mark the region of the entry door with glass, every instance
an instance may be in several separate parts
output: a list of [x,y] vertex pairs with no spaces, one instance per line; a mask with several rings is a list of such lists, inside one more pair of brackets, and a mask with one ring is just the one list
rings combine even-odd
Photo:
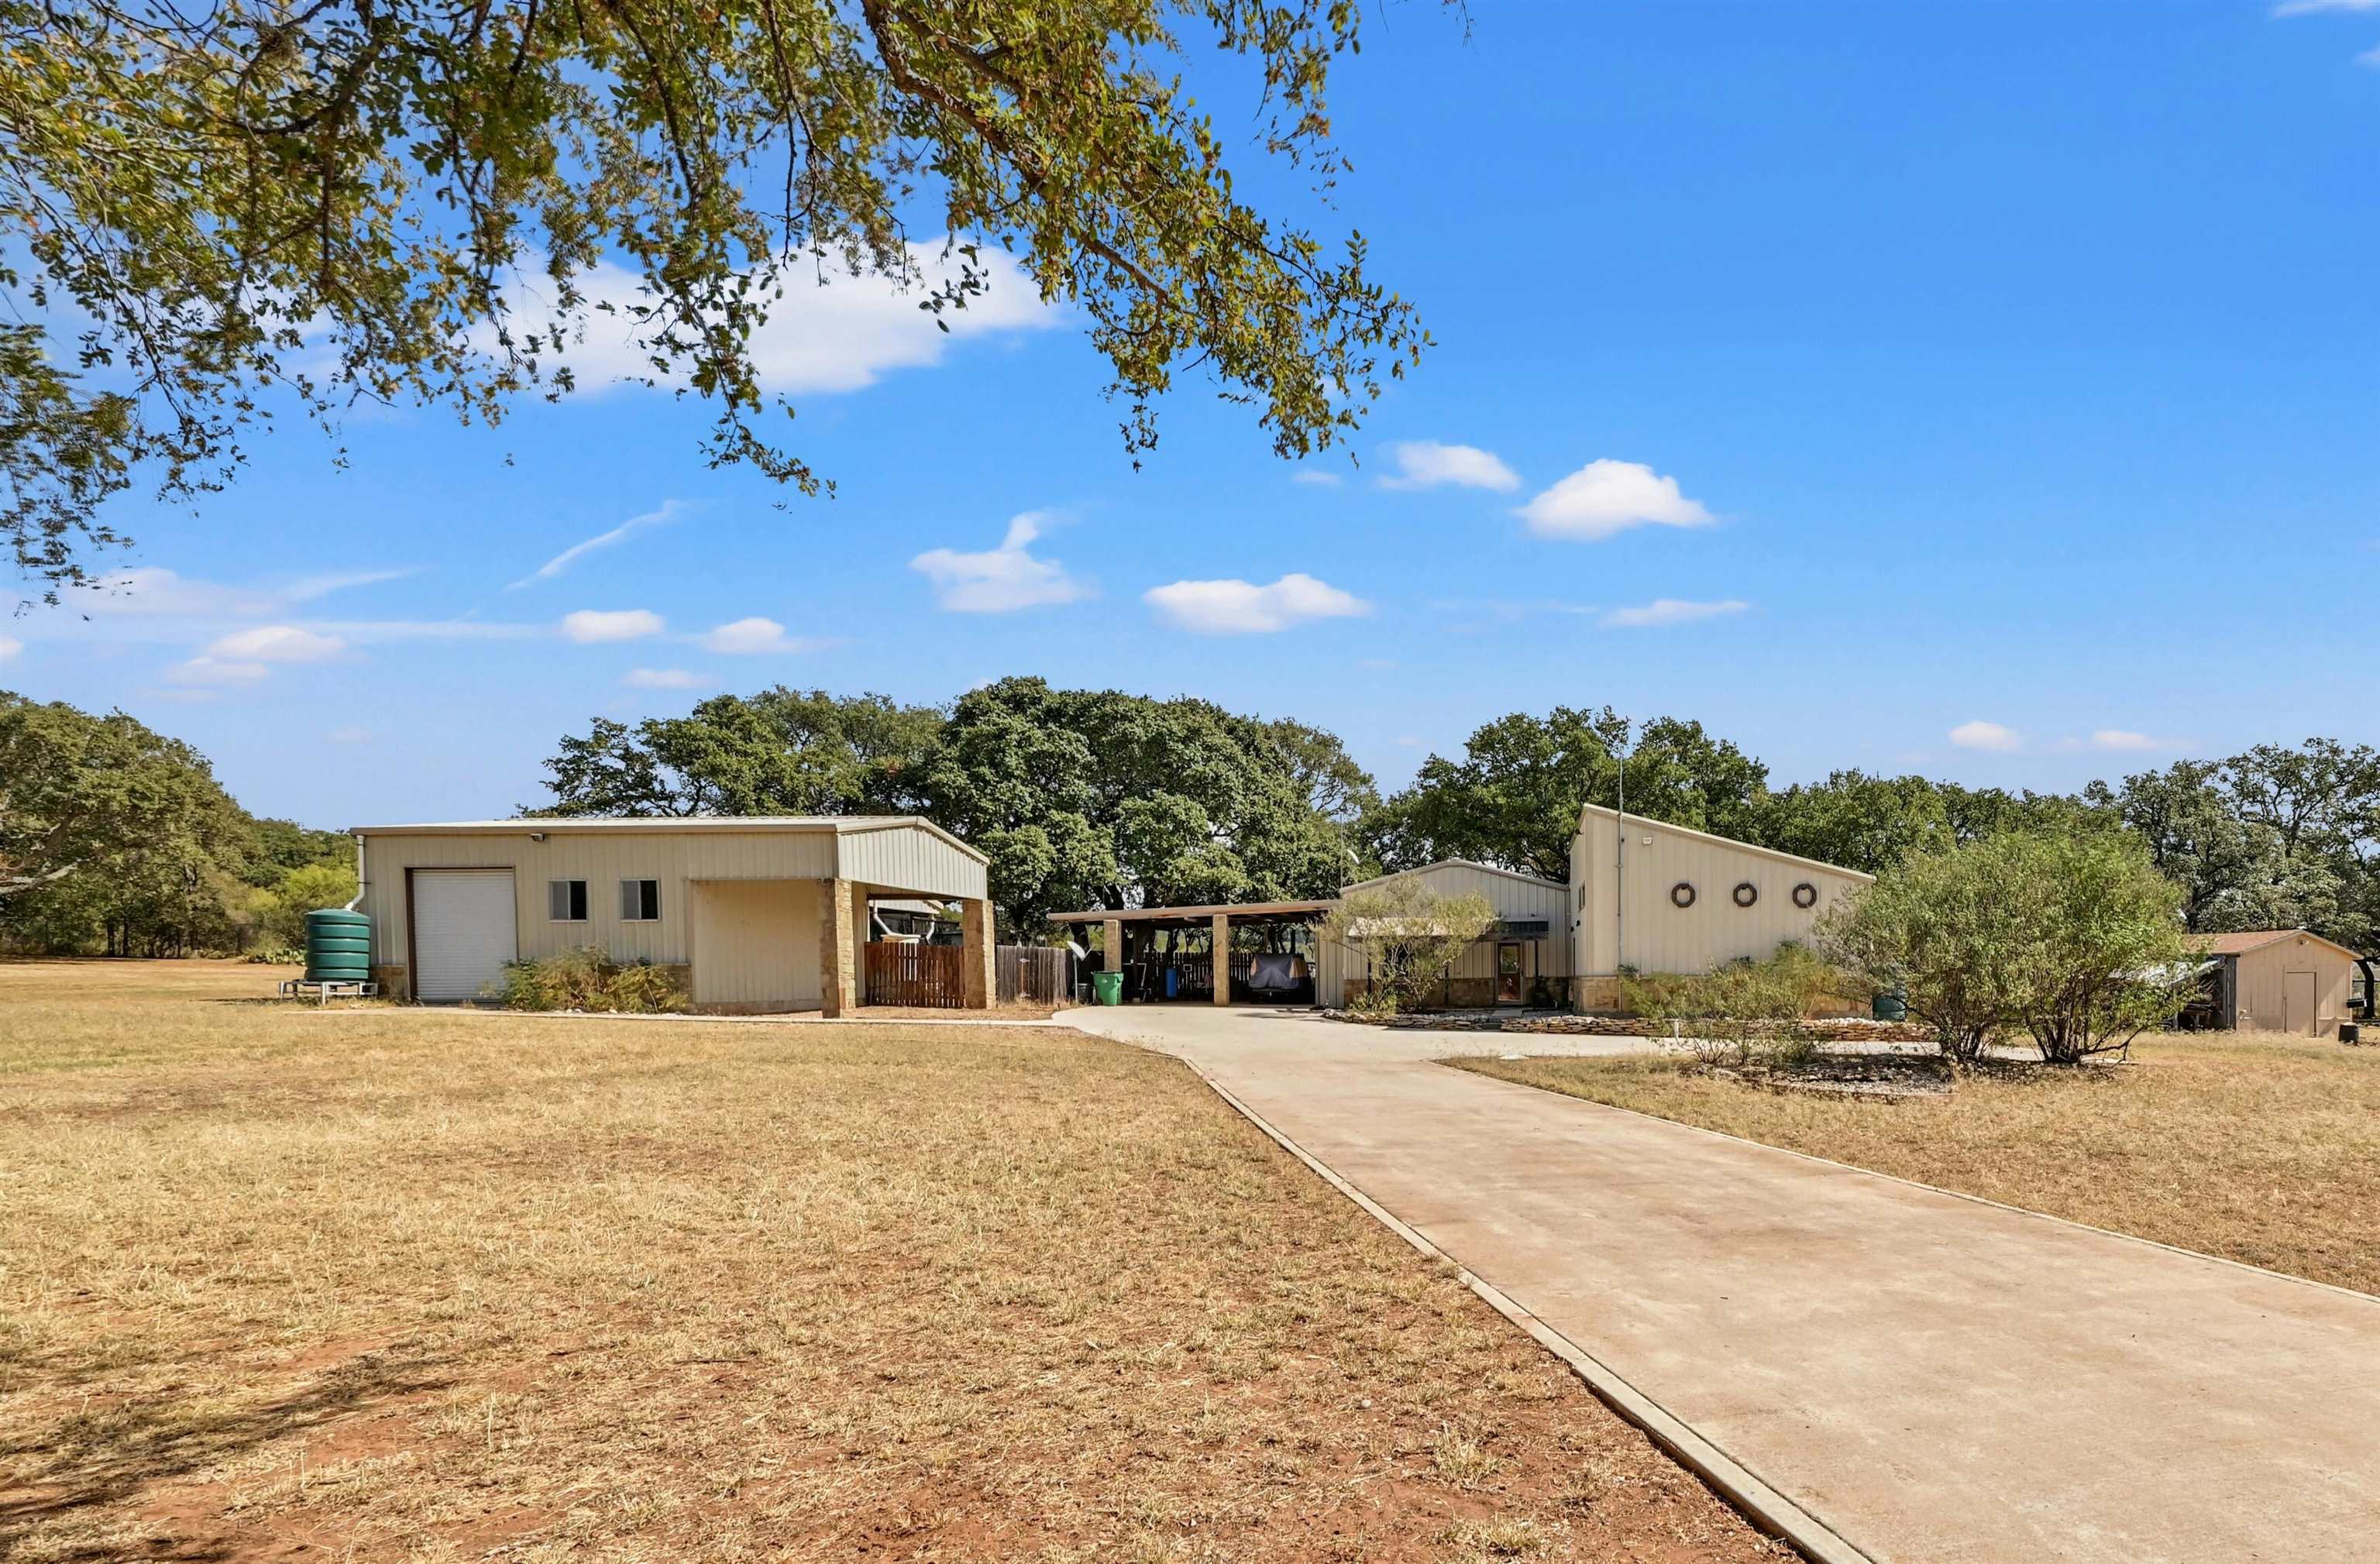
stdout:
[[1497,950],[1497,979],[1496,1002],[1500,1004],[1518,1004],[1522,1002],[1524,972],[1524,947],[1518,943],[1499,943]]

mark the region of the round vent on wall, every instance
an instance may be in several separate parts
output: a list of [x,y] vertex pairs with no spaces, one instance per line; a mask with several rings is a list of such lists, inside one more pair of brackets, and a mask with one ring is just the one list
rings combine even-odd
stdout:
[[1815,886],[1806,881],[1796,885],[1791,893],[1792,903],[1798,908],[1806,910],[1814,906],[1818,895]]
[[1689,882],[1680,881],[1671,888],[1670,898],[1674,905],[1682,909],[1691,907],[1696,900],[1695,888]]
[[1741,908],[1750,908],[1757,903],[1759,893],[1756,886],[1748,880],[1738,884],[1732,893],[1734,903]]

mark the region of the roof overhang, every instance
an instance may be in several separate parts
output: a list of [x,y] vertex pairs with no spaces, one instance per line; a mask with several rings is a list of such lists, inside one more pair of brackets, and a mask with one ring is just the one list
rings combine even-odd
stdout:
[[523,817],[507,819],[347,827],[347,834],[359,837],[390,836],[573,835],[659,835],[733,833],[854,835],[890,830],[917,830],[926,832],[977,862],[989,865],[988,855],[922,816],[787,817],[700,816],[697,817]]
[[1337,898],[1252,903],[1168,906],[1114,910],[1092,909],[1048,915],[1049,923],[1073,925],[1111,921],[1132,922],[1208,919],[1218,915],[1239,918],[1309,916],[1325,915],[1338,905]]

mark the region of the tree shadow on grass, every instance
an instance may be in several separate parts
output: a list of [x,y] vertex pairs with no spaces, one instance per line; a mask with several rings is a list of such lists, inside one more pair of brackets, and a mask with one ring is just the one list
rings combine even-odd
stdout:
[[[0,1471],[7,1474],[0,1494],[0,1559],[11,1556],[18,1542],[37,1528],[123,1508],[151,1488],[225,1463],[278,1440],[319,1429],[376,1404],[420,1397],[450,1388],[454,1381],[438,1372],[443,1360],[398,1345],[362,1352],[327,1366],[295,1392],[267,1400],[224,1398],[199,1404],[166,1391],[130,1398],[105,1406],[91,1405],[54,1427],[0,1432]],[[53,1549],[47,1557],[75,1561],[121,1558],[120,1542]],[[195,1559],[225,1557],[227,1547],[202,1546],[176,1551],[172,1558]]]

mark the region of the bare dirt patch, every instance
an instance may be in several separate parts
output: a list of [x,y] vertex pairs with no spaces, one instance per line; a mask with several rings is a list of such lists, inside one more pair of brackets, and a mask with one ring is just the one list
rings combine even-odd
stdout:
[[174,1558],[1198,1560],[1756,1559],[1783,1557],[1485,1306],[1298,1167],[1169,1061],[1057,1029],[583,1023],[552,1026],[496,1012],[321,1012],[222,1004],[223,975],[192,968],[202,999],[173,1000],[176,972],[43,982],[15,964],[0,977],[0,1556],[29,1561]]
[[[2053,1069],[2010,1062],[1962,1077],[1952,1090],[1861,1101],[1867,1094],[1779,1092],[1699,1070],[1673,1056],[1451,1060],[1466,1069],[2368,1292],[2380,1293],[2380,1049],[2265,1035],[2177,1033],[2136,1041],[2129,1062]],[[1920,1068],[1874,1060],[1852,1067],[1886,1073]]]

